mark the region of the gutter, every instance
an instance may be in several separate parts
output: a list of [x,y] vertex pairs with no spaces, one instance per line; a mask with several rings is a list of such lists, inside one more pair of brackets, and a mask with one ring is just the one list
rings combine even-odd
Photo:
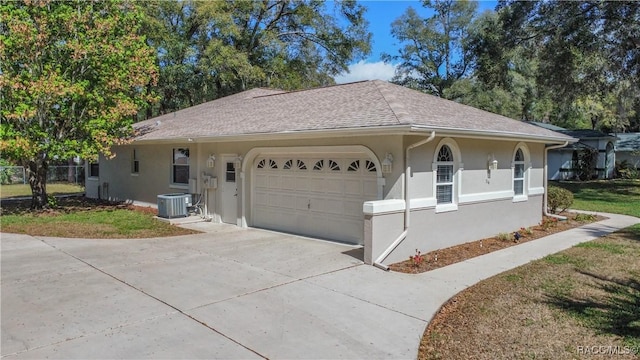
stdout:
[[393,242],[373,263],[374,266],[386,271],[388,271],[389,267],[381,263],[407,236],[410,224],[410,205],[409,182],[409,176],[411,172],[410,157],[410,150],[417,147],[432,141],[435,137],[435,131],[431,131],[430,136],[422,140],[408,146],[405,153],[405,170],[404,183],[405,181],[404,189],[405,210],[404,217],[404,230]]
[[544,185],[543,208],[543,214],[546,216],[555,218],[561,220],[566,220],[566,217],[561,216],[554,214],[548,213],[548,150],[556,149],[564,147],[568,145],[569,141],[565,141],[565,143],[560,145],[546,146],[544,152],[544,168],[543,172],[544,180]]

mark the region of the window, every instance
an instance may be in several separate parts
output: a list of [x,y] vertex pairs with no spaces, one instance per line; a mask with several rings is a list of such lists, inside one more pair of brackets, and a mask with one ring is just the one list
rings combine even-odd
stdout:
[[91,162],[89,165],[89,177],[99,177],[99,163],[97,162]]
[[137,155],[136,149],[133,149],[132,151],[131,162],[131,173],[134,174],[138,174],[139,172],[139,161]]
[[436,204],[452,204],[454,200],[453,198],[454,180],[454,161],[452,152],[448,145],[443,145],[438,152],[436,166]]
[[177,184],[188,184],[189,176],[189,148],[173,148],[172,169],[172,183]]
[[236,180],[236,175],[234,162],[228,162],[226,163],[225,176],[225,181],[228,182],[235,182]]
[[319,171],[323,169],[324,165],[324,160],[318,160],[315,165],[314,164],[313,170],[315,170]]
[[515,154],[514,159],[514,173],[513,177],[514,185],[513,184],[514,190],[514,195],[524,195],[524,188],[525,166],[525,159],[523,154],[522,149],[518,149]]

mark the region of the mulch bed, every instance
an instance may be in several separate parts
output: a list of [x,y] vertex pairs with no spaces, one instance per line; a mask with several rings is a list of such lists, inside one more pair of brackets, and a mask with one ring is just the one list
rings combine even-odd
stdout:
[[[399,272],[415,274],[425,272],[456,263],[475,257],[520,244],[553,234],[559,232],[564,231],[590,223],[607,219],[608,218],[599,215],[593,216],[587,216],[574,213],[564,213],[559,214],[568,218],[564,221],[559,221],[555,218],[545,216],[540,224],[526,229],[522,228],[509,234],[503,234],[502,238],[497,236],[483,239],[459,245],[422,254],[415,260],[410,259],[389,265],[390,270]],[[514,234],[517,232],[520,236],[519,240],[514,240]]]

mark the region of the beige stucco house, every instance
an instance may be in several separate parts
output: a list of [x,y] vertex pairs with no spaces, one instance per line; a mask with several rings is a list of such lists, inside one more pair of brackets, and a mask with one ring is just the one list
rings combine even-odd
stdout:
[[363,245],[365,250],[365,262],[383,264],[406,259],[418,249],[425,252],[483,238],[538,223],[542,218],[545,189],[546,150],[575,141],[572,137],[381,81],[366,81],[292,92],[262,89],[254,89],[135,124],[139,134],[131,144],[114,148],[116,157],[110,160],[102,158],[87,177],[87,196],[134,201],[154,205],[158,195],[179,192],[194,192],[205,206],[205,213],[212,221],[228,223],[243,227],[257,227]]

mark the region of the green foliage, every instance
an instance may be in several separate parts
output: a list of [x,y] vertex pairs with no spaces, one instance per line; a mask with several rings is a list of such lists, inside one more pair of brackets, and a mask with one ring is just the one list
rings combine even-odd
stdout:
[[146,1],[145,8],[148,16],[145,28],[149,43],[157,49],[157,55],[160,66],[160,80],[157,89],[162,98],[157,112],[164,113],[200,103],[258,86],[266,86],[288,90],[333,84],[333,76],[345,70],[351,61],[360,59],[370,51],[371,34],[368,32],[364,6],[354,1],[338,1],[327,3],[316,1],[269,0],[261,1]]
[[640,88],[633,85],[640,81],[640,55],[634,42],[640,27],[640,3],[630,1],[609,1],[597,2],[556,0],[541,2],[529,2],[507,0],[499,2],[497,19],[492,23],[497,26],[485,30],[475,50],[478,61],[478,75],[485,83],[497,83],[508,89],[507,74],[513,71],[514,59],[527,58],[536,65],[532,72],[522,74],[536,85],[528,101],[533,105],[544,99],[553,99],[553,106],[546,119],[538,116],[533,119],[545,119],[563,127],[600,129],[607,131],[640,130],[640,117],[637,111],[640,107]]
[[579,213],[575,216],[574,220],[580,222],[591,222],[595,220],[596,218],[596,216],[592,214],[580,213]]
[[74,1],[43,1],[32,3],[13,1],[0,3],[0,13],[3,20],[0,27],[0,59],[2,64],[0,80],[0,150],[4,157],[27,167],[36,207],[46,206],[46,169],[48,161],[54,158],[67,159],[78,156],[87,159],[94,159],[101,153],[109,156],[111,146],[120,142],[132,134],[133,117],[139,110],[155,100],[153,94],[144,91],[145,86],[155,83],[157,75],[153,52],[139,31],[144,17],[139,4],[126,0],[106,0],[98,2]]
[[513,237],[512,234],[502,232],[504,233],[499,233],[497,236],[498,239],[502,241],[511,241]]
[[424,0],[422,5],[433,10],[434,15],[425,19],[420,17],[416,11],[411,7],[399,18],[394,21],[391,26],[391,33],[402,45],[398,55],[384,54],[383,59],[388,62],[400,61],[393,82],[445,98],[445,90],[452,86],[456,81],[470,74],[471,66],[470,46],[468,34],[477,8],[477,3],[465,0],[460,1],[442,0]]
[[624,160],[620,162],[616,162],[615,167],[615,172],[617,176],[623,179],[640,179],[640,170],[633,166],[628,160]]
[[549,186],[548,191],[548,211],[552,213],[562,212],[569,208],[573,204],[574,198],[573,194],[569,191],[563,188],[555,186]]

